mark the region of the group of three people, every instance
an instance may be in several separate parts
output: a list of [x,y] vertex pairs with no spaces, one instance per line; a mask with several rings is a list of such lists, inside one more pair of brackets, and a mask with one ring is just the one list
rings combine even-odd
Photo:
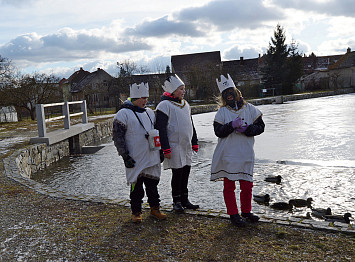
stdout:
[[[157,187],[160,179],[162,161],[164,169],[172,169],[172,175],[171,181],[173,204],[173,210],[178,213],[182,213],[186,209],[196,209],[200,207],[191,203],[188,197],[188,182],[192,160],[192,151],[197,152],[199,148],[197,136],[192,120],[190,106],[184,98],[185,92],[185,86],[183,82],[176,74],[167,78],[163,86],[164,92],[154,114],[152,109],[146,107],[149,95],[149,88],[147,83],[135,84],[130,85],[130,96],[123,104],[115,116],[113,123],[113,140],[119,154],[123,159],[126,169],[127,182],[130,186],[130,200],[132,215],[132,221],[138,223],[142,221],[142,206],[144,194],[143,184],[144,184],[152,216],[160,220],[166,219],[166,214],[160,211],[160,198]],[[218,138],[218,143],[213,156],[211,175],[211,181],[224,180],[223,194],[228,213],[233,224],[237,226],[244,226],[247,220],[254,223],[260,219],[251,212],[251,206],[253,179],[254,155],[253,147],[255,135],[261,134],[264,130],[264,125],[261,112],[251,104],[245,102],[230,76],[227,78],[221,75],[221,79],[217,84],[221,94],[220,105],[213,124],[215,133]],[[235,194],[235,181],[239,181],[241,189],[241,217],[238,211]],[[157,129],[160,136],[152,135]]]

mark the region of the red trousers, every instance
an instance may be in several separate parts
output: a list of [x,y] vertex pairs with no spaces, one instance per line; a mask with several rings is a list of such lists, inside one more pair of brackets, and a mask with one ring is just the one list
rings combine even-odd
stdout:
[[[226,178],[224,178],[224,189],[223,191],[224,199],[227,209],[227,214],[229,215],[233,215],[238,213],[238,209],[236,199],[235,190],[236,188],[235,181],[232,181]],[[241,210],[243,213],[247,213],[251,212],[251,208],[252,192],[253,183],[248,181],[240,180],[239,179],[240,189],[240,194]]]

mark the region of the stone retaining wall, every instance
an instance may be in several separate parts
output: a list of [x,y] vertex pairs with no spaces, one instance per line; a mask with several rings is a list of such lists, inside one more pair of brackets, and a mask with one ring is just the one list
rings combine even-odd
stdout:
[[[31,178],[32,174],[49,166],[53,163],[58,161],[63,158],[70,155],[69,144],[69,138],[63,141],[52,145],[41,144],[37,144],[31,145],[19,150],[18,155],[14,159],[18,169],[20,175],[27,178]],[[111,136],[112,132],[112,120],[107,120],[103,122],[95,123],[95,127],[79,135],[79,140],[80,146],[83,146],[98,143],[102,139],[106,137]]]
[[316,93],[312,93],[298,94],[283,96],[283,102],[298,100],[305,99],[321,97],[339,95],[344,94],[353,93],[355,92],[355,88],[347,88],[345,89],[340,89],[333,91],[322,92]]
[[210,104],[208,105],[203,105],[191,106],[191,113],[193,114],[197,114],[216,111],[218,110],[218,105],[216,104]]
[[101,122],[96,122],[94,128],[80,134],[79,136],[80,146],[95,144],[99,143],[101,140],[107,137],[112,136],[113,122],[113,118],[110,119],[106,119]]
[[64,157],[69,155],[69,142],[70,141],[67,140],[48,146],[45,144],[38,144],[32,145],[20,150],[20,151],[16,158],[14,159],[18,169],[20,175],[24,177],[31,178],[32,174],[47,167],[53,163],[58,161]]

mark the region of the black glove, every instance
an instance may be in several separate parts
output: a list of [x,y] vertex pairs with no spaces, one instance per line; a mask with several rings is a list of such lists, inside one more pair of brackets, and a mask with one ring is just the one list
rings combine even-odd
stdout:
[[163,150],[160,150],[160,163],[162,163],[163,162],[165,158],[164,155]]
[[122,157],[124,161],[125,167],[128,168],[132,168],[134,167],[136,162],[134,162],[136,161],[127,154],[123,154],[125,155],[122,155]]

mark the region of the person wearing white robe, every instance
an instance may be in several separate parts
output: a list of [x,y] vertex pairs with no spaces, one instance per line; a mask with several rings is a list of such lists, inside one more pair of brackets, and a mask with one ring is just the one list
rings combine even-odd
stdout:
[[123,158],[126,169],[126,173],[127,183],[131,186],[130,199],[132,214],[132,221],[138,223],[142,221],[142,200],[144,196],[143,184],[145,185],[148,202],[151,208],[151,215],[161,220],[166,218],[166,215],[159,210],[160,197],[157,189],[161,174],[161,159],[159,150],[151,150],[149,144],[148,139],[148,132],[154,129],[155,115],[152,109],[145,107],[147,103],[149,94],[148,84],[141,83],[140,85],[134,84],[130,86],[130,97],[123,104],[115,116],[113,123],[113,140],[119,154]]
[[159,131],[160,135],[161,146],[164,153],[165,159],[163,163],[164,169],[172,169],[172,178],[171,182],[173,203],[173,210],[178,213],[184,212],[184,209],[196,209],[200,207],[191,203],[188,197],[188,181],[191,167],[192,151],[198,152],[198,142],[196,132],[192,120],[190,107],[187,101],[183,99],[185,92],[185,86],[182,80],[176,75],[167,78],[163,85],[164,93],[156,109],[156,127]]
[[[223,180],[224,184],[223,194],[228,213],[233,224],[240,227],[246,225],[244,219],[250,222],[257,222],[260,218],[251,212],[251,207],[253,180],[253,172],[255,155],[254,154],[254,136],[261,134],[264,130],[265,125],[262,119],[262,114],[259,109],[243,100],[241,93],[235,86],[235,85],[228,73],[228,79],[221,74],[221,81],[217,80],[217,84],[221,93],[220,100],[220,107],[215,116],[214,123],[214,129],[215,133],[218,138],[218,142],[213,155],[211,169],[211,181]],[[240,217],[236,201],[235,190],[235,181],[239,181],[240,187],[241,215],[243,218]]]

